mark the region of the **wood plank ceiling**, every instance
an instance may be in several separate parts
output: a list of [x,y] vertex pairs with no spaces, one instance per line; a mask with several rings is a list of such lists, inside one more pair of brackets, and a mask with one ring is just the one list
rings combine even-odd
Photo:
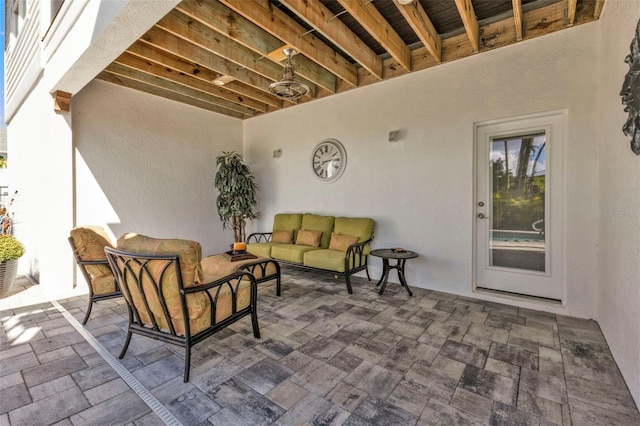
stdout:
[[[598,19],[605,0],[414,0],[405,5],[407,0],[184,0],[98,75],[99,79],[240,119],[244,119],[357,88],[592,21]],[[297,79],[310,87],[310,93],[297,101],[284,101],[267,92],[269,84],[282,78],[286,58],[282,50],[292,46],[298,53],[292,60]]]

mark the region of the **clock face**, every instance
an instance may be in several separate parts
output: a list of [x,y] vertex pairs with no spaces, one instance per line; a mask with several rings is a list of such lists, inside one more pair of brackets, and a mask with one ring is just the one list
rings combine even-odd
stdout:
[[332,182],[338,179],[344,171],[346,166],[346,152],[341,143],[336,140],[328,139],[317,145],[313,152],[312,163],[313,172],[320,180],[327,182]]

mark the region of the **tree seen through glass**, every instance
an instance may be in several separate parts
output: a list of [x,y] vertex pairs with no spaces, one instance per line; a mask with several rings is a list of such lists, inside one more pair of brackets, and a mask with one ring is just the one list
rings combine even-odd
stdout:
[[491,140],[490,164],[492,192],[491,221],[491,234],[492,266],[498,266],[545,271],[545,195],[546,173],[546,137],[544,133],[528,135],[495,139]]

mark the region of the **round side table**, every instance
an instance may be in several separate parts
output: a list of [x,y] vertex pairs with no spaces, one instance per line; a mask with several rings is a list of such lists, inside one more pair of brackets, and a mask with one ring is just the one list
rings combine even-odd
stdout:
[[[379,281],[375,286],[380,286],[379,295],[382,295],[386,287],[390,270],[394,269],[398,271],[398,277],[402,286],[403,286],[411,297],[413,295],[406,282],[404,271],[406,260],[418,257],[418,253],[408,250],[401,250],[403,251],[387,248],[385,249],[378,249],[370,251],[370,255],[382,258],[383,262],[383,273]],[[396,265],[390,265],[389,259],[396,259]]]

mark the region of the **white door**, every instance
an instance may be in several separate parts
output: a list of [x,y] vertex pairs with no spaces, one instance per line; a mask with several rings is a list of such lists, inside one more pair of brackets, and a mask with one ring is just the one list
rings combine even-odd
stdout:
[[475,126],[476,160],[476,185],[474,211],[475,231],[475,287],[558,300],[562,300],[562,273],[563,261],[562,238],[562,154],[565,112],[554,112],[521,118],[480,123]]

